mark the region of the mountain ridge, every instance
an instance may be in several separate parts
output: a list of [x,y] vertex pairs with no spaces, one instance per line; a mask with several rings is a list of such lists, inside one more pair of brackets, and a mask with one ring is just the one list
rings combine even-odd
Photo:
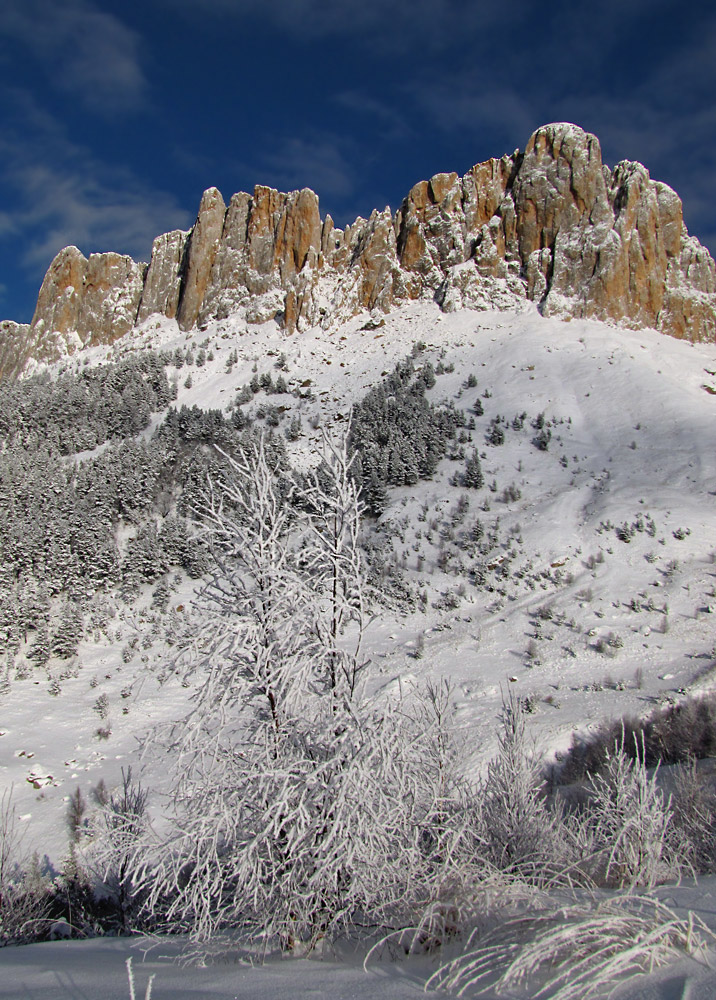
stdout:
[[317,194],[307,188],[285,194],[259,184],[252,194],[236,193],[227,205],[216,187],[204,191],[194,227],[157,236],[149,264],[112,252],[84,256],[76,247],[66,247],[55,257],[43,281],[31,324],[0,323],[0,376],[16,376],[31,358],[48,362],[88,345],[111,344],[154,313],[175,319],[183,331],[242,310],[247,324],[275,320],[289,332],[336,325],[363,311],[386,313],[397,303],[431,297],[447,312],[462,308],[516,308],[533,302],[544,315],[565,318],[592,318],[697,341],[716,341],[716,266],[707,249],[687,233],[678,195],[664,183],[653,181],[644,165],[624,160],[611,170],[603,164],[598,139],[574,124],[556,123],[537,128],[523,150],[475,165],[463,177],[445,172],[415,184],[394,215],[388,207],[339,230],[329,215],[321,218]]

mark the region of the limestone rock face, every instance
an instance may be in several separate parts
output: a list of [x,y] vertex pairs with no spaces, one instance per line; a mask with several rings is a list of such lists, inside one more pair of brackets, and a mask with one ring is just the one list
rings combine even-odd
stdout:
[[31,328],[29,324],[19,324],[12,321],[0,321],[0,378],[14,378],[20,374],[31,355],[34,345],[34,341],[31,335]]
[[716,340],[716,268],[709,252],[685,231],[679,197],[666,185],[652,181],[643,165],[624,161],[611,170],[603,164],[598,140],[573,124],[544,125],[531,136],[524,150],[478,164],[465,174],[443,173],[414,185],[395,215],[388,208],[338,230],[329,215],[322,222],[317,196],[308,189],[284,193],[262,186],[233,196],[227,208],[215,187],[204,192],[192,231],[168,233],[155,239],[149,267],[117,254],[93,254],[88,261],[76,247],[68,247],[55,257],[43,282],[29,334],[14,323],[0,327],[0,362],[13,372],[18,369],[13,352],[48,358],[86,344],[111,342],[154,313],[174,318],[183,330],[241,310],[248,323],[275,319],[289,332],[339,323],[364,310],[386,311],[399,302],[420,297],[434,298],[443,309],[520,308],[532,301],[546,315],[594,318],[638,327],[647,326],[681,338]]
[[92,345],[110,343],[122,336],[135,325],[145,280],[147,268],[145,264],[135,262],[129,257],[114,253],[91,254],[87,263],[84,282],[80,298],[80,310],[76,330],[83,344]]
[[[306,314],[308,281],[302,271],[316,266],[320,252],[322,228],[317,196],[307,189],[286,194],[264,186],[256,186],[253,197],[244,193],[234,194],[225,213],[221,235],[211,264],[211,273],[197,316],[201,323],[216,317],[223,318],[239,306],[247,306],[252,316],[262,318],[248,321],[262,322],[280,315],[291,331]],[[260,302],[251,304],[251,296],[260,296]],[[182,290],[182,311],[187,292]]]
[[184,330],[192,328],[196,323],[207,289],[223,230],[226,207],[219,191],[215,188],[209,188],[202,196],[197,219],[189,237],[186,253],[186,265],[182,278],[181,295],[176,315],[179,327]]
[[221,240],[214,259],[211,277],[199,316],[199,321],[203,322],[213,317],[223,319],[240,306],[248,301],[249,295],[246,281],[247,267],[247,235],[248,221],[252,200],[250,195],[242,192],[232,196],[225,216]]
[[52,263],[44,279],[31,325],[36,341],[36,357],[49,361],[64,353],[86,345],[110,343],[127,333],[135,324],[146,275],[146,265],[135,262],[132,258],[111,252],[91,255],[89,260],[75,247],[68,247],[59,253]]
[[71,246],[60,251],[52,262],[43,280],[31,326],[36,327],[41,321],[46,330],[64,332],[77,329],[82,292],[88,261],[77,247]]
[[149,316],[156,313],[172,318],[176,317],[180,297],[182,273],[184,269],[188,237],[189,233],[177,230],[160,236],[154,240],[150,262],[145,281],[137,318],[137,322],[142,322]]
[[612,172],[603,165],[598,140],[576,126],[564,122],[537,129],[522,153],[477,165],[460,180],[454,175],[440,175],[414,186],[397,215],[399,256],[402,268],[419,274],[423,290],[434,287],[436,300],[445,308],[512,308],[524,299],[534,301],[545,315],[589,317],[641,327],[649,326],[678,337],[714,340],[716,325],[713,258],[683,227],[681,200],[667,185],[652,181],[642,164],[620,162]]

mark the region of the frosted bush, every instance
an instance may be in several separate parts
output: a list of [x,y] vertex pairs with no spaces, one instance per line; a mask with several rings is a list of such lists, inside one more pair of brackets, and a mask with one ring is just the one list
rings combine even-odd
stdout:
[[569,861],[567,844],[564,838],[559,815],[547,805],[544,793],[541,760],[527,739],[524,702],[511,694],[503,704],[501,733],[498,738],[498,753],[489,764],[486,777],[479,790],[478,842],[476,852],[487,866],[513,875],[538,881],[548,880]]
[[670,801],[658,786],[656,769],[650,776],[645,765],[643,745],[634,759],[628,756],[622,744],[614,747],[603,772],[590,778],[587,788],[586,809],[584,815],[572,817],[572,828],[582,839],[582,850],[590,847],[593,857],[593,873],[599,882],[621,887],[643,887],[647,888],[678,874],[679,866],[675,857],[671,857],[667,836],[672,816]]

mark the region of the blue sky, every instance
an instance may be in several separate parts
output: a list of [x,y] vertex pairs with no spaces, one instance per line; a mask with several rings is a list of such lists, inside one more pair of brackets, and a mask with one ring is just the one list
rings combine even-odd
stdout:
[[202,190],[215,184],[226,197],[262,182],[286,190],[310,185],[340,226],[387,204],[395,209],[414,182],[443,170],[466,171],[473,163],[523,147],[534,128],[549,121],[573,121],[599,136],[606,164],[632,158],[644,162],[654,178],[670,183],[683,198],[688,229],[716,251],[716,4],[711,0],[541,0],[152,0],[109,3],[98,0],[3,0],[0,12],[0,317],[29,322],[43,273],[59,248],[73,242],[86,253],[113,249],[147,260],[155,234],[192,224]]

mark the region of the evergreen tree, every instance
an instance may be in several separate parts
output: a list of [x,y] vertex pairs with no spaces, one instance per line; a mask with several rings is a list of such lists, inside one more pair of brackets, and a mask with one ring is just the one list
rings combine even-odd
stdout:
[[504,430],[499,422],[498,418],[494,418],[491,423],[485,439],[487,443],[493,446],[500,446],[504,444],[505,438]]
[[76,654],[78,646],[84,634],[82,611],[75,601],[65,599],[60,608],[56,625],[51,639],[51,651],[53,656],[67,659]]
[[168,607],[170,599],[170,590],[165,580],[161,580],[156,586],[153,592],[151,607],[164,613]]
[[168,564],[160,543],[156,523],[151,522],[142,525],[134,538],[129,540],[127,547],[127,551],[123,565],[123,571],[133,577],[143,581],[152,582],[164,574],[168,568]]
[[51,650],[49,631],[47,622],[41,622],[38,626],[34,637],[30,647],[26,655],[28,659],[33,661],[38,666],[44,666],[50,658]]
[[477,452],[473,451],[471,455],[466,459],[465,466],[465,470],[462,477],[462,485],[471,489],[480,489],[484,484],[484,478],[479,458]]

